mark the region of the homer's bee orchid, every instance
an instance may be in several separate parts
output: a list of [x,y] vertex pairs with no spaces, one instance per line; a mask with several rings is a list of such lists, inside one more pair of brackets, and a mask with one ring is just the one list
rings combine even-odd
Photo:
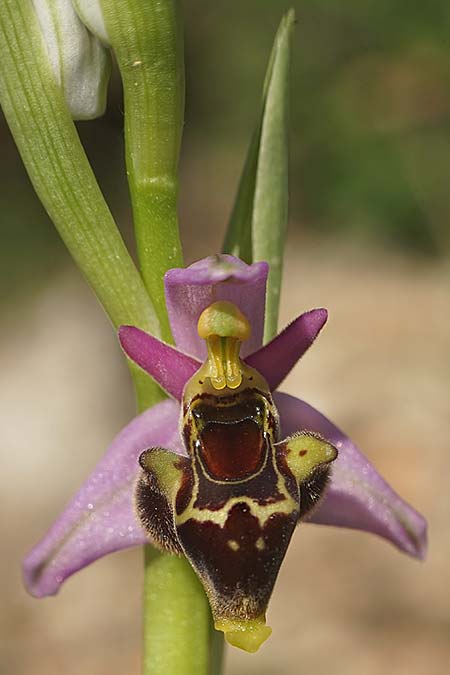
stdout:
[[138,544],[151,543],[160,548],[186,556],[206,589],[217,629],[224,631],[229,643],[254,652],[271,632],[264,622],[267,604],[289,541],[299,520],[366,530],[386,538],[412,556],[423,558],[426,548],[426,520],[396,494],[347,436],[316,410],[299,399],[274,391],[315,339],[328,318],[322,308],[302,314],[269,343],[262,347],[267,263],[246,264],[231,256],[215,256],[198,262],[185,269],[170,270],[165,277],[166,299],[175,348],[132,326],[122,326],[118,334],[123,348],[129,357],[155,378],[171,397],[141,414],[121,431],[68,507],[24,561],[24,577],[29,591],[39,597],[56,593],[67,577],[107,553]]
[[240,343],[250,338],[251,326],[236,306],[229,302],[219,301],[204,310],[198,322],[198,335],[206,340],[208,352],[206,361],[187,383],[183,392],[181,430],[188,457],[176,457],[172,452],[159,448],[148,449],[140,457],[142,472],[137,485],[137,509],[141,522],[155,544],[168,551],[185,554],[203,583],[211,605],[216,628],[224,631],[229,643],[254,652],[272,631],[265,624],[265,612],[279,569],[295,527],[301,516],[305,516],[325,489],[329,463],[338,456],[335,448],[315,434],[302,432],[280,442],[279,416],[267,383],[257,370],[246,365],[239,357]]

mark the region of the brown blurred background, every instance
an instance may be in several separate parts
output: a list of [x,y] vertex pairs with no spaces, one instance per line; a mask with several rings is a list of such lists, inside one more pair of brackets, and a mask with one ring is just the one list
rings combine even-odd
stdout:
[[[240,2],[193,0],[186,2],[187,113],[182,162],[181,224],[187,262],[219,250],[257,106],[270,45],[281,13],[292,3],[297,9],[292,92],[291,220],[280,323],[313,306],[327,306],[331,320],[315,346],[286,381],[284,390],[307,399],[347,431],[400,493],[427,516],[430,526],[430,554],[425,564],[410,559],[385,542],[366,534],[309,525],[300,528],[285,560],[269,610],[273,636],[256,656],[228,650],[226,675],[290,675],[305,673],[347,675],[442,675],[450,670],[449,532],[450,406],[449,220],[450,210],[450,6],[446,0],[346,0],[312,0],[308,3],[259,0]],[[131,387],[114,334],[34,196],[6,127],[2,122],[0,177],[2,325],[0,340],[1,557],[0,673],[7,675],[120,675],[140,672],[141,551],[134,550],[108,556],[68,581],[58,597],[37,602],[25,594],[20,581],[20,559],[43,533],[96,462],[113,436],[134,414]],[[128,242],[132,242],[126,184],[124,179],[120,85],[116,76],[112,84],[107,115],[78,127],[102,186]]]

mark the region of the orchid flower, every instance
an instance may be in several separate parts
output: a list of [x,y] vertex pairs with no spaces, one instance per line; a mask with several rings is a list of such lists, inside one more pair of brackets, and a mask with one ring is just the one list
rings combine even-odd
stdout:
[[[298,398],[277,391],[284,378],[311,345],[327,320],[327,310],[317,308],[300,316],[270,342],[262,347],[267,266],[263,261],[249,265],[229,255],[205,258],[185,269],[171,269],[165,276],[166,301],[176,348],[132,326],[121,326],[119,339],[126,354],[157,381],[171,397],[137,416],[118,434],[91,475],[43,539],[24,560],[24,579],[29,592],[38,597],[55,594],[66,578],[107,553],[148,542],[175,553],[184,553],[204,584],[217,626],[232,644],[254,652],[271,631],[265,624],[265,611],[276,576],[298,520],[364,530],[382,536],[410,555],[423,559],[426,549],[426,523],[423,517],[395,493],[351,440],[322,414]],[[201,489],[202,473],[216,472],[215,479]],[[202,472],[192,459],[193,447],[203,466]],[[193,404],[201,393],[203,411]],[[261,444],[267,436],[269,441],[265,457]],[[279,501],[287,507],[281,519]],[[257,401],[248,391],[259,390]],[[264,460],[271,470],[261,469]]]

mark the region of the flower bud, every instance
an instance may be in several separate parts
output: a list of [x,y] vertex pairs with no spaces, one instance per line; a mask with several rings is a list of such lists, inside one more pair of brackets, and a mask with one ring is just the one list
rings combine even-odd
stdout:
[[103,12],[100,0],[71,0],[80,19],[97,38],[106,45],[110,45],[110,42],[103,16]]
[[71,0],[32,0],[46,46],[51,67],[58,83],[62,89],[71,114],[74,119],[93,119],[103,114],[105,109],[107,88],[111,67],[110,56],[108,51],[96,36],[85,27],[74,10]]

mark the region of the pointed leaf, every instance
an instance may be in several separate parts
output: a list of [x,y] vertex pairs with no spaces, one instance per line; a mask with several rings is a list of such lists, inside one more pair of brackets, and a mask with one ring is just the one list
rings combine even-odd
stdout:
[[266,260],[270,266],[266,305],[265,342],[275,335],[277,327],[283,253],[288,213],[288,90],[291,34],[295,16],[291,9],[283,18],[276,36],[266,76],[261,115],[251,141],[224,245],[224,251],[238,255],[248,261]]

